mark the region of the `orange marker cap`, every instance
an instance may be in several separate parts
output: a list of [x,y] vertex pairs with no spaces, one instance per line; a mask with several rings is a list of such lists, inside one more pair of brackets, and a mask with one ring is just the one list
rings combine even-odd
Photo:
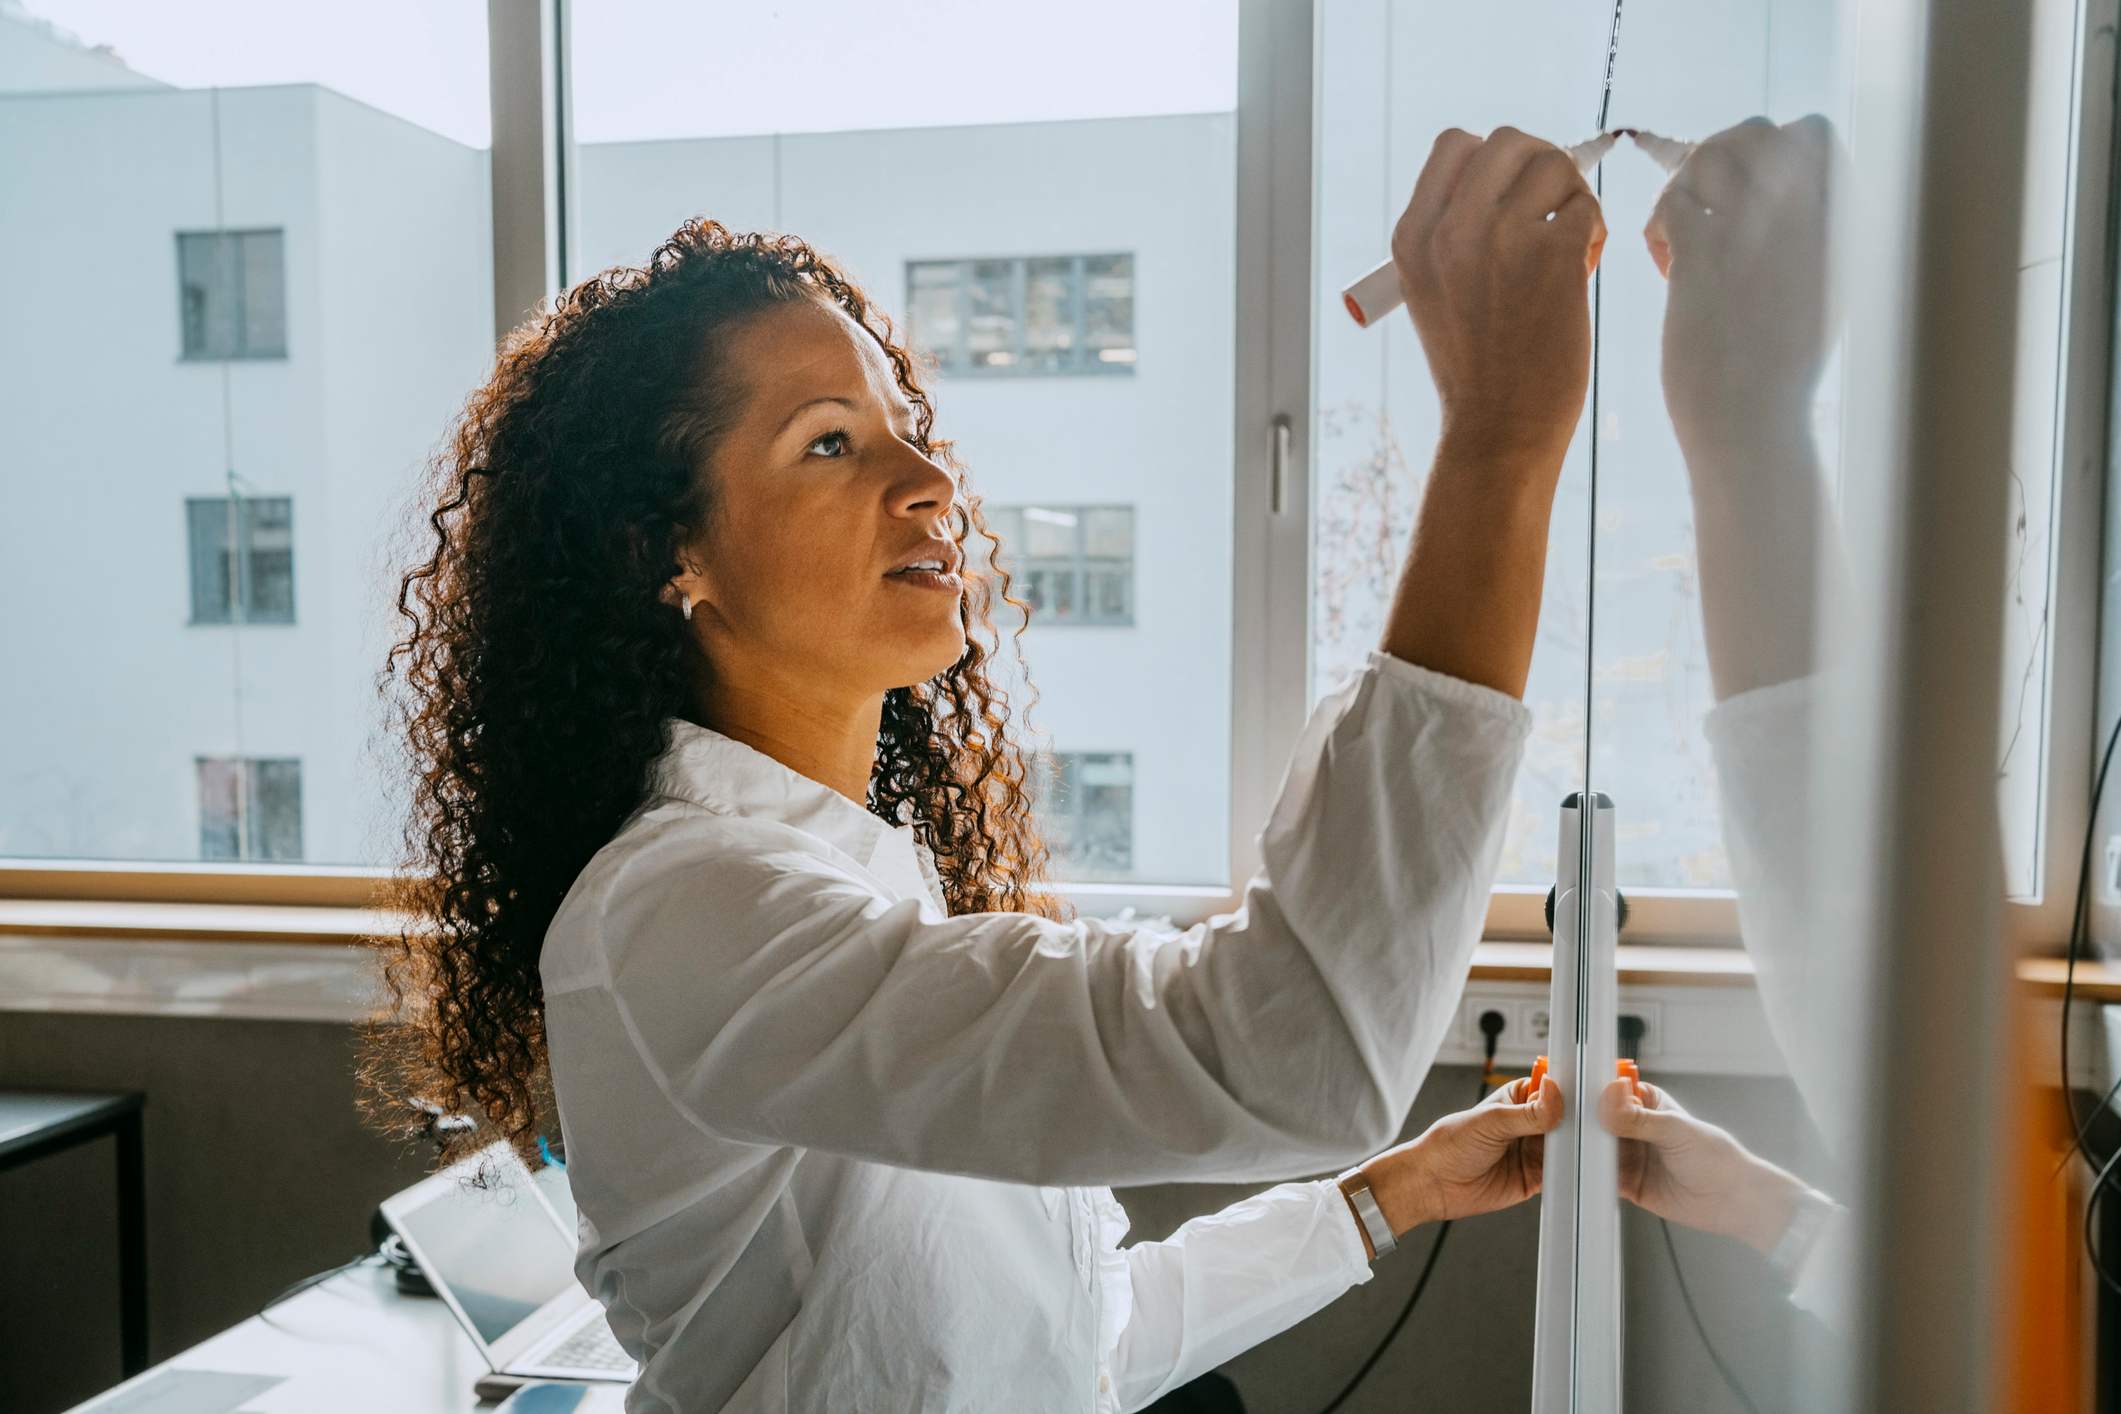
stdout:
[[1643,1097],[1639,1067],[1634,1059],[1622,1058],[1617,1061],[1617,1074],[1629,1081],[1635,1098],[1640,1101]]
[[1541,1092],[1548,1069],[1548,1058],[1543,1054],[1537,1056],[1529,1077],[1527,1099],[1535,1099]]

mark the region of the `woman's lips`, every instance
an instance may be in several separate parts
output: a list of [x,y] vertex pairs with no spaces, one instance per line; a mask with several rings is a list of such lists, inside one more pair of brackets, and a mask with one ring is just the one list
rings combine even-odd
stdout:
[[922,588],[956,594],[963,590],[963,580],[958,574],[931,570],[908,570],[889,573],[884,576],[887,580],[903,582]]

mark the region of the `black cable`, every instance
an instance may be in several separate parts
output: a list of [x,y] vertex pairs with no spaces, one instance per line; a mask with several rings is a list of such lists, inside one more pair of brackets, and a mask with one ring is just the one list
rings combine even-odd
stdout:
[[1760,1414],[1759,1408],[1744,1388],[1717,1349],[1694,1302],[1677,1254],[1675,1241],[1669,1222],[1660,1216],[1658,1220],[1674,1277],[1685,1308],[1705,1350],[1727,1387],[1750,1414]]
[[[1705,1351],[1733,1395],[1750,1414],[1759,1414],[1758,1407],[1740,1383],[1710,1336],[1705,1323],[1694,1302],[1676,1251],[1676,1244],[1668,1221],[1660,1216],[1658,1220],[1676,1284],[1690,1319]],[[1637,1060],[1640,1043],[1647,1028],[1640,1015],[1623,1013],[1619,1020],[1620,1035],[1619,1052],[1626,1059]]]
[[1331,1401],[1321,1410],[1319,1414],[1335,1414],[1376,1364],[1408,1320],[1428,1284],[1453,1223],[1448,1219],[1439,1226],[1436,1237],[1412,1292],[1390,1328],[1357,1372]]
[[[1452,1225],[1452,1220],[1446,1220],[1439,1226],[1434,1241],[1413,1289],[1390,1327],[1361,1366],[1334,1398],[1319,1413],[1335,1414],[1372,1369],[1406,1324],[1427,1286]],[[1485,1047],[1481,1078],[1477,1085],[1478,1100],[1485,1100],[1505,1022],[1500,1013],[1490,1009],[1479,1018]]]
[[2106,1191],[2107,1182],[2117,1164],[2121,1164],[2121,1145],[2098,1170],[2087,1198],[2084,1219],[2084,1244],[2091,1267],[2104,1285],[2110,1290],[2121,1291],[2121,1278],[2108,1270],[2095,1240],[2096,1222],[2099,1204]]
[[375,1250],[369,1250],[333,1267],[303,1278],[285,1288],[271,1298],[259,1308],[258,1315],[262,1317],[279,1305],[332,1278],[375,1259],[380,1259],[382,1254]]
[[2117,742],[2121,742],[2121,715],[2117,718],[2108,738],[2096,776],[2085,827],[2067,950],[2060,1033],[2060,1089],[2072,1129],[2071,1152],[2082,1156],[2090,1169],[2098,1170],[2101,1166],[2086,1143],[2088,1125],[2103,1106],[2079,1113],[2071,1088],[2069,1041],[2075,970],[2088,930],[2090,870],[2100,806]]
[[2103,1160],[2092,1152],[2089,1142],[2089,1127],[2121,1091],[2120,1077],[2091,1108],[2080,1110],[2075,1100],[2070,1069],[2070,1036],[2076,965],[2089,940],[2089,881],[2101,803],[2117,743],[2121,743],[2121,716],[2117,719],[2108,737],[2095,778],[2083,839],[2066,956],[2060,1035],[2058,1083],[2071,1127],[2071,1142],[2056,1170],[2058,1174],[2073,1155],[2081,1157],[2093,1176],[2084,1209],[2084,1246],[2091,1269],[2105,1288],[2121,1294],[2121,1276],[2108,1268],[2096,1242],[2096,1228],[2100,1206],[2121,1159],[2121,1143]]

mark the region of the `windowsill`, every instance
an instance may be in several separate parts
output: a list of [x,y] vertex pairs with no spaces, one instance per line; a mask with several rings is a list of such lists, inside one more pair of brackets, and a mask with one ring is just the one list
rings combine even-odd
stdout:
[[[357,1023],[373,1018],[378,997],[375,956],[357,943],[393,929],[396,915],[382,909],[324,905],[36,899],[0,899],[0,1012],[206,1017]],[[1704,1005],[1720,1016],[1734,1006],[1752,1013],[1753,962],[1740,947],[1635,943],[1618,948],[1620,986],[1661,1001],[1666,1013]],[[1476,946],[1468,984],[1523,998],[1550,983],[1552,948],[1544,942],[1491,939]],[[2084,961],[2078,965],[2075,996],[2084,1005],[2121,1001],[2121,962]],[[2063,963],[2043,957],[2020,964],[2026,995],[2050,1004],[2060,999]],[[1703,1063],[1703,1069],[1761,1070],[1761,1058]],[[1757,1038],[1763,1057],[1772,1048]],[[1683,1063],[1677,1051],[1665,1063]]]

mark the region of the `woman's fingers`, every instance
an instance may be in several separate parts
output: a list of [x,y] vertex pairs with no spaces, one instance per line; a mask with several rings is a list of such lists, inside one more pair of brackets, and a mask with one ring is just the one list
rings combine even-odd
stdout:
[[1671,1136],[1679,1114],[1676,1108],[1665,1103],[1663,1093],[1646,1083],[1641,1083],[1642,1097],[1637,1096],[1636,1083],[1624,1077],[1617,1077],[1603,1088],[1598,1101],[1599,1120],[1607,1130],[1618,1138],[1641,1140],[1654,1144]]
[[1525,157],[1505,199],[1505,206],[1527,220],[1544,220],[1558,210],[1573,197],[1593,194],[1571,155],[1552,144],[1541,144]]
[[1471,219],[1485,221],[1485,214],[1502,205],[1531,159],[1545,152],[1558,152],[1573,172],[1573,163],[1554,145],[1506,125],[1494,130],[1478,149],[1464,171],[1453,208],[1466,212]]
[[1500,1141],[1545,1134],[1557,1126],[1563,1115],[1563,1100],[1560,1086],[1550,1077],[1546,1077],[1537,1096],[1529,1095],[1527,1079],[1520,1079],[1500,1088],[1474,1111],[1481,1118],[1483,1138]]
[[1397,223],[1391,244],[1392,254],[1403,280],[1416,272],[1415,254],[1426,248],[1469,162],[1482,145],[1481,139],[1461,129],[1452,128],[1440,133],[1418,178],[1408,204]]

